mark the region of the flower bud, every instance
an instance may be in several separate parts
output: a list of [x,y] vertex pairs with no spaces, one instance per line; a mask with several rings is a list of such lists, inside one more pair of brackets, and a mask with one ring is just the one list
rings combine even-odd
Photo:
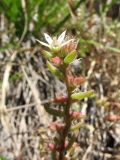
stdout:
[[120,120],[120,116],[116,115],[112,114],[114,115],[109,115],[105,117],[105,120],[112,121],[119,121]]
[[78,86],[85,82],[87,80],[85,78],[81,76],[77,77],[71,76],[66,77],[68,78],[68,81],[70,86],[75,86],[73,87]]
[[65,124],[60,122],[52,122],[49,126],[50,129],[55,130],[60,130],[64,128],[65,126]]
[[55,149],[55,145],[53,143],[49,143],[48,146],[51,151],[54,151]]
[[67,102],[68,101],[68,97],[64,96],[60,96],[56,97],[56,98],[52,100],[52,102],[56,102],[61,103],[59,102],[63,103],[61,102]]
[[84,116],[81,112],[74,111],[70,111],[71,118],[74,119],[85,118],[85,114]]
[[51,58],[51,61],[55,64],[59,66],[61,64],[62,60],[62,59],[58,57],[53,57],[55,58]]

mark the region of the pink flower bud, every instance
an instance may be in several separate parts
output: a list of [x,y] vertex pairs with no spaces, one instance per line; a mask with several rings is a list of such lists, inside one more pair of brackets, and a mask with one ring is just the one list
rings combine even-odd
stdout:
[[62,102],[67,102],[68,98],[65,96],[59,96],[57,97],[51,101],[54,102],[59,102],[57,103]]
[[68,76],[68,81],[70,86],[76,86],[80,85],[86,81],[86,79],[85,78],[81,76],[77,77],[72,76]]
[[55,130],[62,130],[65,126],[65,124],[60,122],[52,122],[49,126],[50,129]]
[[53,143],[49,143],[48,146],[51,151],[54,151],[55,149],[55,145]]
[[51,58],[51,61],[57,65],[60,65],[62,61],[63,60],[58,57],[53,57],[55,58]]
[[77,85],[79,85],[85,82],[87,80],[83,77],[75,77],[74,79],[74,83]]
[[70,111],[71,118],[74,119],[85,118],[85,114],[84,116],[81,112],[74,111]]
[[119,121],[120,120],[120,116],[116,115],[107,115],[105,118],[105,120],[112,121]]
[[[50,100],[50,102],[62,103],[66,103],[68,101],[68,97],[64,96],[59,96],[55,98]],[[72,99],[71,102],[73,103],[78,101],[79,100]],[[56,108],[56,110],[57,110],[57,109]]]

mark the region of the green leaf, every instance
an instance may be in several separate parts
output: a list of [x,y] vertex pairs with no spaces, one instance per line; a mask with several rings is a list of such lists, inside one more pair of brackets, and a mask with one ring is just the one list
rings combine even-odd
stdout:
[[85,98],[91,97],[91,96],[95,95],[93,90],[91,90],[89,91],[76,93],[73,93],[71,96],[71,98],[77,100],[81,100]]
[[64,113],[62,111],[55,109],[48,107],[50,106],[45,106],[45,110],[50,114],[51,114],[55,116],[62,117],[64,116]]
[[52,58],[53,57],[52,53],[44,50],[42,53],[43,54],[45,58]]
[[114,47],[106,46],[105,48],[113,52],[120,53],[120,49]]
[[54,66],[48,61],[47,60],[47,65],[49,69],[51,72],[52,73],[60,78],[63,78],[63,76],[62,72],[61,72]]
[[77,54],[76,50],[75,50],[71,52],[64,58],[64,63],[68,64],[72,62],[75,58]]
[[70,131],[72,131],[72,132],[77,130],[83,127],[90,130],[91,132],[94,131],[94,127],[92,125],[86,124],[82,122],[80,122],[78,123],[72,127],[71,126]]

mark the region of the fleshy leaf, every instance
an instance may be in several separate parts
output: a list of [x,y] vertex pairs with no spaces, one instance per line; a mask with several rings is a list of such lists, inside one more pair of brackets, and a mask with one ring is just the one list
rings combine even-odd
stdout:
[[79,130],[79,129],[85,127],[83,128],[89,129],[92,133],[94,130],[94,129],[92,125],[86,124],[82,122],[80,122],[70,128],[70,131],[74,131]]
[[71,96],[72,99],[78,100],[82,100],[82,99],[90,97],[94,95],[94,91],[92,90],[89,91],[76,93],[73,93]]
[[48,107],[50,106],[45,106],[45,110],[50,114],[55,116],[62,117],[64,116],[64,113],[62,111],[52,108]]
[[68,64],[72,62],[75,58],[77,54],[77,52],[75,50],[71,52],[64,58],[64,63]]
[[53,57],[52,53],[44,50],[42,53],[43,54],[45,58],[52,58]]
[[47,65],[49,69],[51,72],[52,73],[60,78],[63,78],[63,76],[62,72],[61,72],[54,66],[48,61],[47,60]]
[[70,131],[75,131],[80,129],[80,128],[85,126],[85,124],[81,122],[78,123],[71,128],[70,127]]

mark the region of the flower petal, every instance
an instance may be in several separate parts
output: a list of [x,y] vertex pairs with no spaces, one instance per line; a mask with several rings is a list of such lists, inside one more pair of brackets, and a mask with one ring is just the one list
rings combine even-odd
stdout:
[[51,37],[46,33],[44,33],[45,38],[49,45],[50,44],[53,42],[53,41]]
[[58,42],[61,43],[62,43],[65,37],[66,31],[64,31],[58,38]]
[[35,40],[44,46],[51,48],[50,47],[48,44],[41,41],[37,39]]

